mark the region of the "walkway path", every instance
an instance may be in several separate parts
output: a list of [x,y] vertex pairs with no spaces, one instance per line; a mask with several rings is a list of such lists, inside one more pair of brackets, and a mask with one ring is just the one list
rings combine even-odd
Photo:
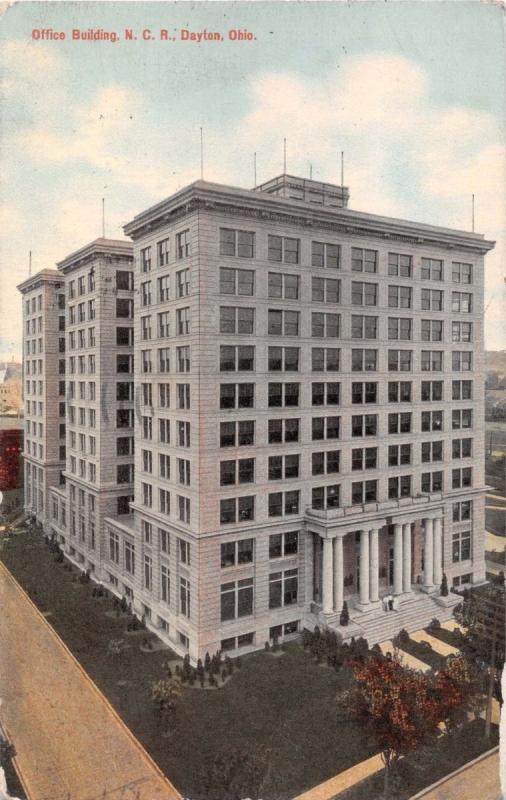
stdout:
[[340,793],[366,778],[379,772],[383,769],[384,764],[379,754],[369,758],[350,768],[342,772],[330,779],[297,796],[294,800],[331,800]]
[[501,791],[499,775],[499,754],[497,750],[494,752],[486,755],[470,763],[462,769],[412,798],[412,800],[451,800],[501,800]]
[[0,563],[0,699],[0,719],[17,750],[17,764],[31,800],[135,800],[182,800],[181,796],[164,776],[44,618],[4,566]]
[[[430,671],[431,667],[427,664],[409,653],[406,652],[401,649],[398,649],[398,653],[402,664],[406,667],[420,671],[424,673]],[[385,656],[389,651],[392,655],[394,652],[394,646],[392,641],[389,640],[380,644],[380,648]]]
[[424,630],[421,630],[414,633],[410,634],[410,638],[418,642],[422,642],[424,641],[428,643],[434,651],[443,656],[455,655],[459,652],[458,648],[454,647],[439,639],[431,635]]

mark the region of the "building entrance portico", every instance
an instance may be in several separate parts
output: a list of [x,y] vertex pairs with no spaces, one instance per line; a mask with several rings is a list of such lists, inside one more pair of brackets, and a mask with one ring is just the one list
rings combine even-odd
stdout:
[[442,578],[442,516],[434,515],[421,520],[409,518],[388,518],[376,521],[360,529],[339,528],[322,532],[313,532],[313,601],[325,616],[334,619],[340,616],[345,599],[350,609],[368,613],[382,608],[382,598],[386,595],[393,595],[401,603],[417,591],[432,593],[439,590]]

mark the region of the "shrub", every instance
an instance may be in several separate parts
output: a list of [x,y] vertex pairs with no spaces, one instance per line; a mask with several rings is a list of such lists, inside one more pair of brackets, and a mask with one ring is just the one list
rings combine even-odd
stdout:
[[432,619],[428,628],[437,629],[441,628],[441,624],[438,618],[437,619],[436,617]]
[[277,634],[276,633],[273,637],[273,646],[272,648],[274,652],[277,652],[279,649],[279,638]]
[[[302,632],[302,645],[304,649],[305,650],[306,650],[310,647],[312,640],[312,634],[308,629],[304,628]],[[268,645],[268,641],[266,644]],[[268,649],[267,646],[266,649]]]
[[225,659],[225,666],[227,671],[229,675],[232,675],[233,671],[233,662],[231,658],[227,656]]
[[348,608],[347,601],[343,601],[343,607],[340,616],[340,625],[345,626],[349,625],[349,618],[350,620]]
[[126,598],[124,596],[121,598],[120,607],[122,612],[125,613],[128,609]]
[[201,673],[199,677],[200,683],[201,688],[204,688],[204,682],[205,680],[204,673]]
[[236,660],[236,665],[240,670],[242,663],[241,664],[241,659],[239,656]]
[[204,667],[205,671],[209,673],[210,672],[211,660],[210,656],[208,652],[206,652],[204,663]]
[[393,637],[392,641],[394,646],[401,649],[409,644],[410,638],[409,633],[405,629],[401,629],[397,635]]
[[440,588],[441,596],[445,597],[448,596],[448,582],[447,578],[446,573],[443,573],[443,575]]
[[264,648],[265,651],[269,653],[270,647],[269,641],[265,641]]
[[221,670],[221,677],[223,683],[225,681],[227,676],[227,672],[225,668]]

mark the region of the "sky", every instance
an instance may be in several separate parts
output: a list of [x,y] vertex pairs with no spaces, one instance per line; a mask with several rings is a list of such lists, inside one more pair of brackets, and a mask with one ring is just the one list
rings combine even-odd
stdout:
[[[502,10],[499,4],[448,0],[444,2],[243,2],[22,2],[7,8],[0,22],[1,115],[0,274],[0,359],[21,356],[21,300],[15,286],[28,276],[28,252],[32,250],[32,273],[49,267],[102,233],[101,198],[105,197],[107,237],[123,237],[122,226],[137,213],[200,177],[200,126],[204,129],[205,179],[248,188],[253,186],[253,153],[257,152],[257,178],[260,183],[282,172],[284,136],[287,140],[287,172],[308,177],[311,163],[314,179],[339,183],[339,151],[345,151],[345,180],[353,209],[471,231],[471,194],[475,193],[475,229],[498,244],[486,260],[486,348],[506,349],[504,262],[505,258],[505,148],[506,69]],[[117,32],[118,42],[72,40],[72,29]],[[180,30],[221,32],[223,41],[181,41]],[[66,33],[66,39],[34,39],[40,30]],[[229,30],[249,31],[253,40],[229,41]],[[160,30],[168,30],[169,41],[160,40]],[[126,30],[138,39],[125,41]],[[153,38],[142,39],[145,28]]]

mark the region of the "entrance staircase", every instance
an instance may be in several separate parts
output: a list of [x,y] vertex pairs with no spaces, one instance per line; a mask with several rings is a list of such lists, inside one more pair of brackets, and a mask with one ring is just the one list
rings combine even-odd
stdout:
[[[356,609],[350,608],[350,624],[347,628],[330,622],[331,627],[342,636],[344,640],[354,637],[361,636],[367,640],[370,647],[392,639],[402,628],[411,633],[426,627],[436,617],[441,623],[453,617],[453,608],[441,606],[429,595],[420,592],[416,592],[400,601],[399,611],[384,611],[382,607],[365,612],[361,612]],[[456,597],[456,603],[461,599]]]

